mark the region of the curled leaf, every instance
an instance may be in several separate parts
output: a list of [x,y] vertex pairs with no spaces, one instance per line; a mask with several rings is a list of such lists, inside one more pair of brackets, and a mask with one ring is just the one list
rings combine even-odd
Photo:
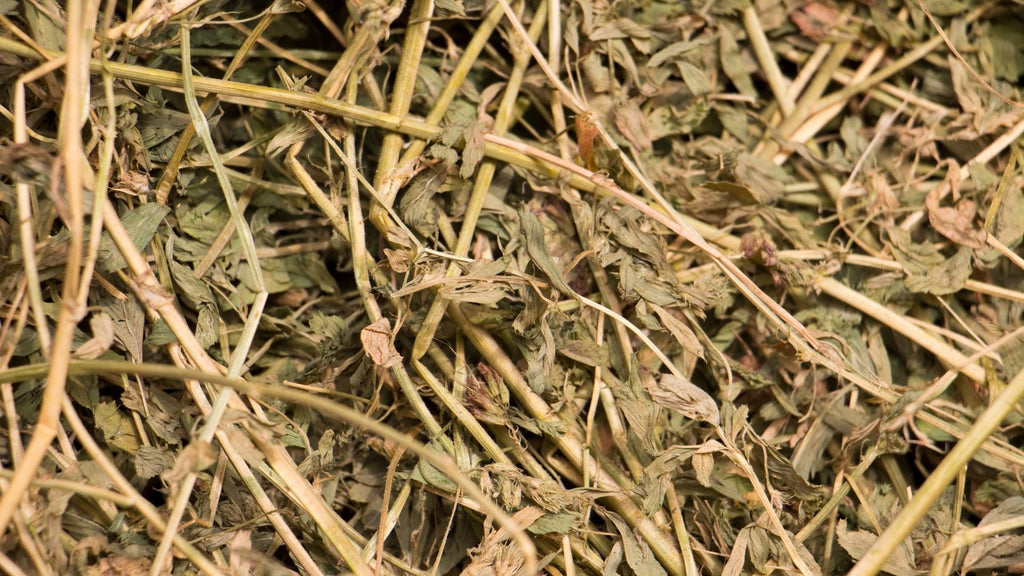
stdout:
[[717,426],[720,422],[720,416],[718,406],[709,394],[697,386],[681,378],[671,375],[663,375],[656,384],[649,384],[645,387],[654,401],[661,406],[679,413],[690,419],[709,423]]
[[390,321],[386,318],[382,318],[362,329],[360,339],[364,349],[375,365],[386,368],[402,362],[402,357],[395,348],[392,339]]

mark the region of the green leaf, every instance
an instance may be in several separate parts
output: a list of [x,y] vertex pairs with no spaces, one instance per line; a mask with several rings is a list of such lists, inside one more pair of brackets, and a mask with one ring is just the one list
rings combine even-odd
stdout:
[[134,462],[136,474],[139,478],[147,480],[156,476],[171,468],[174,463],[174,459],[169,451],[151,446],[140,446],[134,456]]
[[[866,531],[854,530],[847,530],[847,519],[841,519],[836,527],[836,536],[843,549],[855,560],[861,559],[875,544],[878,539],[876,535]],[[883,567],[884,571],[895,576],[917,576],[918,572],[914,561],[912,544],[908,541],[901,544],[886,561]]]
[[938,265],[930,268],[923,274],[908,275],[905,281],[906,288],[914,292],[939,295],[951,294],[961,290],[971,275],[972,269],[971,265],[973,250],[967,247],[961,247],[955,254]]
[[677,66],[684,82],[692,93],[696,96],[702,96],[711,92],[713,88],[710,80],[705,72],[691,63],[685,61],[677,62]]
[[935,16],[944,16],[942,17],[954,16],[967,10],[970,6],[969,4],[960,0],[924,0],[925,7]]
[[[122,215],[121,219],[136,249],[143,251],[153,238],[159,226],[170,211],[170,208],[165,205],[153,202],[142,205]],[[97,269],[106,272],[111,272],[125,268],[127,264],[108,233],[104,232],[102,236],[98,252]]]
[[567,296],[574,293],[565,280],[561,267],[555,262],[547,248],[547,235],[539,219],[532,213],[528,207],[524,207],[520,212],[521,229],[528,254],[533,262],[548,278],[554,287]]
[[567,534],[571,531],[573,524],[578,518],[577,514],[566,512],[564,513],[552,513],[546,514],[529,526],[528,531],[533,534],[539,535],[554,534]]
[[739,46],[734,37],[734,31],[729,27],[723,26],[720,33],[720,57],[722,68],[725,74],[742,95],[752,98],[757,98],[758,94],[743,59]]
[[103,432],[105,440],[110,444],[130,454],[134,454],[138,449],[140,445],[134,426],[129,418],[120,411],[114,402],[100,402],[94,412],[95,426]]
[[620,535],[627,563],[637,576],[668,576],[666,572],[646,542],[641,538],[637,536],[623,518],[617,514],[609,512],[605,515],[615,526]]

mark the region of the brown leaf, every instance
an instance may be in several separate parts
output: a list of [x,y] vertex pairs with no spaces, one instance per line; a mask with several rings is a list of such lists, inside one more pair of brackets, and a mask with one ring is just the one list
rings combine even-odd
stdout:
[[840,14],[836,8],[819,2],[812,1],[790,14],[790,19],[797,27],[802,35],[816,42],[820,42],[824,40],[831,30],[835,26]]
[[360,339],[364,349],[375,365],[386,368],[402,362],[402,357],[393,346],[390,321],[386,318],[382,318],[365,327],[360,333]]
[[598,133],[595,122],[595,118],[592,112],[586,111],[576,116],[575,120],[576,134],[578,145],[578,153],[585,167],[593,171],[596,167],[596,163],[594,157],[594,148],[595,139]]
[[613,109],[613,118],[615,126],[619,131],[632,145],[637,152],[643,152],[651,149],[651,139],[647,129],[647,121],[636,102],[631,100],[618,103]]
[[181,453],[176,459],[172,468],[160,474],[163,479],[172,486],[183,480],[190,473],[197,473],[213,465],[217,458],[217,451],[209,442],[195,441],[184,448]]
[[710,483],[711,475],[714,469],[714,455],[711,453],[695,453],[691,458],[697,480],[703,487],[709,487]]
[[114,326],[112,318],[104,312],[98,312],[91,317],[89,322],[93,337],[84,343],[75,350],[74,355],[78,358],[89,360],[98,358],[110,348],[114,341]]
[[[928,210],[929,222],[936,231],[958,244],[976,249],[984,247],[986,243],[986,233],[975,226],[974,221],[977,211],[975,203],[969,199],[963,198],[952,208],[939,206],[939,190],[936,186],[926,197],[925,203]],[[958,182],[951,182],[951,187],[955,190]],[[951,174],[957,170],[950,169]]]

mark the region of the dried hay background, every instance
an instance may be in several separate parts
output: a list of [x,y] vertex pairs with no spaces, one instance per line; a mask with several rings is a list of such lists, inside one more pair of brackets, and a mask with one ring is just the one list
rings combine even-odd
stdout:
[[288,2],[32,2],[0,2],[0,146],[3,442],[0,446],[0,569],[12,574],[672,574],[1007,573],[1024,562],[1021,428],[1024,382],[1021,135],[1024,7],[1012,1],[886,0],[858,3],[749,1],[351,0],[346,5]]

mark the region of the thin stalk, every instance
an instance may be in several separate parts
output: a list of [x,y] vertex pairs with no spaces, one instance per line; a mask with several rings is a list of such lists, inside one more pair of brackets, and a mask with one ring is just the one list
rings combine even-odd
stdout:
[[[166,164],[156,187],[156,201],[160,203],[166,203],[172,186],[177,176],[179,167],[196,133],[195,122],[185,125],[180,136],[180,140],[169,158]],[[276,17],[272,11],[266,11],[254,29],[245,38],[244,42],[235,53],[222,78],[228,81],[247,59],[253,47]],[[207,94],[201,105],[201,110],[204,117],[208,116],[220,102],[216,94]],[[182,46],[182,57],[186,62],[190,59],[185,55],[192,48]]]
[[[228,370],[228,377],[239,377],[242,372],[269,294],[266,288],[252,233],[240,208],[231,183],[212,138],[205,113],[197,101],[192,80],[190,46],[190,29],[188,23],[181,28],[182,64],[186,106],[192,121],[191,125],[202,142],[210,160],[220,186],[256,288],[256,294],[247,317],[238,343],[230,359]],[[184,514],[198,476],[196,472],[190,472],[181,481],[168,521],[168,529],[161,540],[154,557],[150,572],[150,576],[158,576],[163,569],[167,557],[171,550],[172,539]],[[221,389],[197,438],[197,442],[208,443],[213,440],[227,407],[234,394],[231,389]]]
[[[456,256],[464,256],[468,253],[476,232],[477,223],[498,166],[493,160],[485,159],[480,163],[473,180],[473,185],[464,215],[458,239],[453,251]],[[514,45],[514,65],[506,85],[491,132],[496,135],[505,135],[512,121],[519,93],[526,71],[530,56],[528,51]],[[412,359],[418,360],[426,353],[448,305],[448,300],[439,290],[435,295],[415,339],[410,355]],[[527,34],[531,43],[538,39],[547,21],[546,1],[541,1]],[[461,275],[461,267],[454,262],[446,269],[445,278],[454,278]]]
[[[812,109],[813,114],[837,104],[841,104],[854,96],[871,88],[903,70],[919,60],[932,53],[942,42],[942,38],[937,35],[923,42],[913,49],[883,68],[860,81],[852,84],[820,100]],[[971,24],[978,19],[993,6],[996,2],[988,2],[969,13],[964,19],[966,24]]]
[[983,444],[996,430],[1024,396],[1024,370],[1021,370],[978,418],[973,426],[930,474],[909,503],[881,534],[873,545],[848,574],[852,576],[873,576],[880,571],[888,558],[906,539],[919,524],[949,484]]
[[463,333],[493,368],[500,374],[512,393],[531,416],[539,421],[556,425],[567,425],[570,429],[565,433],[550,439],[576,470],[588,469],[596,488],[609,489],[608,500],[637,531],[672,576],[684,575],[683,559],[672,538],[649,518],[627,495],[610,474],[611,470],[604,470],[586,451],[582,441],[583,433],[574,422],[566,422],[559,418],[548,403],[533,391],[515,365],[489,333],[473,324],[462,311],[460,305],[453,303],[448,310],[449,315],[458,325]]
[[790,82],[781,72],[773,50],[769,43],[757,14],[758,9],[752,4],[742,12],[743,24],[762,70],[777,101],[783,116],[788,117],[794,112],[795,106],[789,91]]
[[[24,271],[28,281],[29,300],[31,304],[32,314],[43,355],[49,357],[52,338],[47,318],[44,311],[42,291],[35,251],[36,235],[32,210],[31,186],[26,182],[16,181],[17,209],[20,223],[19,230]],[[27,128],[25,90],[26,85],[47,74],[51,73],[66,63],[66,57],[62,56],[43,64],[22,76],[16,81],[14,89],[14,142],[26,145],[29,141]]]
[[67,7],[67,46],[66,83],[58,127],[64,178],[63,190],[68,206],[68,219],[66,225],[70,234],[60,307],[50,355],[51,360],[50,371],[47,375],[36,427],[26,448],[22,462],[0,500],[0,534],[4,533],[57,433],[61,404],[64,397],[68,362],[71,356],[75,329],[86,310],[78,306],[82,266],[84,229],[83,166],[82,159],[84,155],[81,134],[89,85],[89,44],[98,8],[98,0],[87,6],[84,0],[69,0]]
[[[405,117],[408,113],[414,93],[415,85],[423,52],[431,22],[434,6],[433,0],[415,0],[409,15],[409,23],[406,28],[400,60],[391,93],[390,113],[397,117]],[[379,153],[378,162],[374,180],[374,187],[380,190],[388,179],[395,177],[394,169],[398,161],[402,146],[405,142],[403,136],[397,133],[389,133],[384,136]]]
[[[176,306],[174,300],[160,284],[145,258],[134,245],[128,233],[113,207],[108,202],[104,208],[104,223],[115,245],[124,257],[134,277],[135,292],[141,302],[158,314],[175,336],[177,344],[171,346],[171,357],[176,364],[184,365],[189,361],[206,373],[219,375],[222,368],[207,355]],[[248,465],[231,443],[231,438],[222,430],[217,431],[217,441],[275,529],[304,570],[312,574],[321,574],[317,565],[295,536],[272,501],[252,474]],[[345,545],[340,519],[331,511],[315,505],[319,498],[305,479],[298,474],[292,489],[301,494],[298,499],[323,531],[328,541],[337,548]],[[190,384],[189,389],[195,402],[206,415],[212,409],[201,387]],[[233,407],[243,411],[247,408],[236,395],[231,400]],[[288,460],[285,465],[295,467],[294,462]],[[285,451],[282,446],[274,450]]]
[[[509,533],[519,546],[524,556],[524,574],[537,574],[537,561],[532,541],[519,526],[498,506],[483,493],[473,480],[466,476],[452,459],[406,436],[402,433],[356,410],[311,393],[283,387],[259,384],[199,370],[186,369],[160,364],[97,360],[88,362],[76,361],[69,362],[69,375],[106,374],[133,374],[156,378],[164,378],[185,381],[195,380],[232,388],[252,396],[278,399],[308,406],[317,411],[359,427],[403,447],[440,470],[473,500],[473,504],[494,518],[495,522]],[[49,364],[36,364],[0,371],[0,382],[17,382],[39,377],[47,373]]]
[[[437,128],[480,54],[489,41],[492,34],[502,17],[501,6],[495,5],[479,25],[470,41],[466,46],[448,81],[424,121],[426,125]],[[413,174],[413,166],[419,159],[429,139],[417,137],[410,142],[398,163],[398,168],[392,172],[392,176],[378,186],[382,199],[372,205],[369,216],[371,221],[378,230],[386,231],[388,226],[386,216],[382,208],[391,206],[396,199],[398,191]]]
[[842,302],[867,314],[880,322],[905,336],[932,353],[948,367],[955,369],[977,383],[982,384],[986,383],[986,376],[983,368],[955,349],[935,338],[918,326],[904,320],[902,316],[832,278],[822,278],[816,284],[817,288],[826,294]]
[[[96,464],[101,468],[113,485],[117,487],[123,495],[120,502],[115,502],[124,507],[131,507],[139,511],[156,531],[167,532],[167,525],[161,512],[137,491],[128,479],[124,477],[105,451],[101,448],[92,436],[92,432],[79,418],[72,402],[68,397],[63,400],[63,413],[76,437]],[[176,548],[190,561],[205,574],[209,576],[219,576],[223,573],[184,537],[176,532],[171,532]]]

